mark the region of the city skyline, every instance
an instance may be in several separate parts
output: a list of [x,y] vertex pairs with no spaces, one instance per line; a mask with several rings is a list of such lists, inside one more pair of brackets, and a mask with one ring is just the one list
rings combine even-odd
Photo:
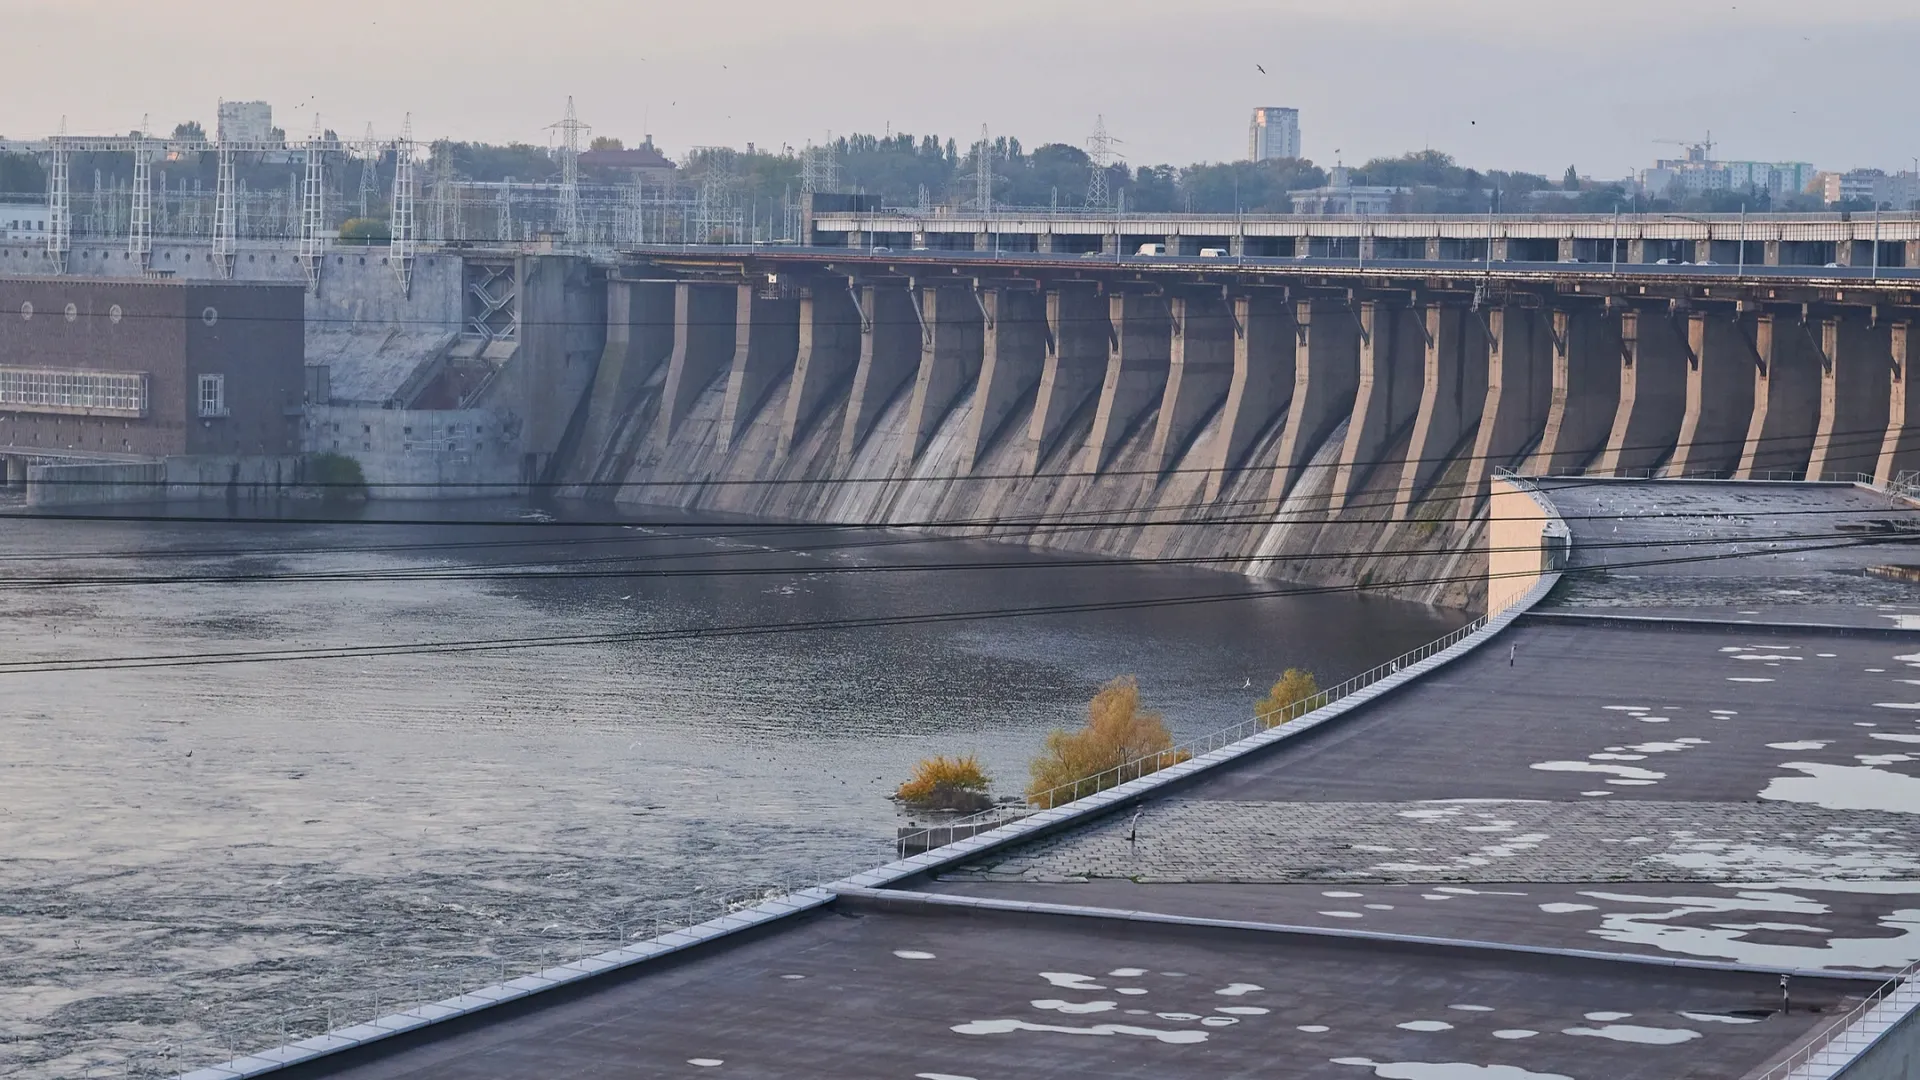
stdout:
[[[798,145],[849,132],[912,131],[969,141],[983,124],[1028,143],[1082,143],[1102,113],[1131,165],[1233,160],[1244,155],[1248,111],[1275,102],[1302,110],[1306,156],[1325,166],[1433,147],[1472,165],[1558,175],[1569,163],[1595,178],[1621,177],[1673,152],[1658,140],[1696,139],[1711,128],[1727,159],[1810,160],[1823,169],[1906,168],[1920,150],[1871,112],[1822,102],[1837,84],[1821,72],[1848,72],[1847,100],[1874,100],[1895,90],[1900,57],[1920,44],[1920,24],[1890,0],[1850,0],[1830,6],[1817,32],[1793,24],[1794,7],[1779,0],[1750,0],[1734,15],[1667,10],[1644,0],[1543,19],[1506,0],[1435,10],[1403,0],[1370,0],[1333,13],[1299,3],[1196,0],[1179,25],[1162,25],[1150,5],[1130,1],[1097,5],[1064,0],[1036,14],[1004,0],[985,0],[967,27],[934,27],[869,0],[846,0],[834,21],[748,0],[751,17],[720,36],[695,12],[586,0],[555,4],[554,23],[580,29],[564,48],[526,50],[523,39],[449,32],[512,14],[506,4],[423,1],[398,9],[364,0],[342,0],[320,29],[326,47],[300,49],[237,0],[208,0],[192,19],[120,10],[103,22],[108,0],[62,3],[28,0],[10,18],[21,39],[87,42],[87,55],[115,67],[163,53],[219,58],[128,89],[59,77],[61,49],[27,50],[11,68],[16,91],[0,114],[0,134],[31,138],[57,131],[63,115],[72,133],[127,132],[149,114],[158,128],[191,118],[212,129],[218,99],[267,99],[288,132],[306,132],[317,109],[324,125],[352,138],[369,122],[389,133],[411,112],[418,137],[545,144],[569,94],[597,133],[636,141],[649,132],[673,154],[697,145]],[[984,50],[996,56],[994,78],[969,81]],[[496,80],[477,91],[466,64]],[[1235,42],[1291,43],[1218,47],[1223,27]],[[1093,48],[1059,49],[1065,34]],[[820,63],[840,51],[858,63]]]

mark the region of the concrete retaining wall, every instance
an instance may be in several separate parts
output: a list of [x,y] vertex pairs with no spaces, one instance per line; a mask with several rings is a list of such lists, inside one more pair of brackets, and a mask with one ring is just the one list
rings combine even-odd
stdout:
[[165,498],[167,473],[164,462],[126,463],[31,465],[26,470],[26,502],[31,509],[99,504],[159,501]]

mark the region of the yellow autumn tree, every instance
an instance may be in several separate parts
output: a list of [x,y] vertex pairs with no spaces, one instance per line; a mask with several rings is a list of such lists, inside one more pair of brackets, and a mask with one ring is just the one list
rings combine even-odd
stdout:
[[1309,671],[1291,668],[1285,671],[1266,696],[1256,702],[1255,713],[1263,728],[1271,728],[1298,718],[1323,704],[1315,676]]
[[1027,794],[1029,802],[1045,808],[1061,805],[1191,758],[1189,752],[1172,750],[1172,738],[1159,714],[1142,707],[1136,678],[1126,675],[1109,682],[1090,701],[1087,724],[1078,731],[1055,730],[1047,736],[1044,753],[1030,764],[1031,781]]
[[980,809],[987,803],[990,780],[973,754],[962,757],[936,756],[922,760],[915,765],[912,777],[898,788],[894,797],[899,801],[928,809]]

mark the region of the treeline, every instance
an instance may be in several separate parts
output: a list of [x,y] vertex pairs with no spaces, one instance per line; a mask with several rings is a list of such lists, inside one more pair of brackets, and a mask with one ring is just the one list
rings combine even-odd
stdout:
[[[1074,208],[1086,207],[1096,166],[1080,146],[1051,142],[1029,149],[1018,139],[1002,136],[985,141],[900,133],[840,136],[831,146],[834,190],[872,195],[891,206],[965,207],[977,203],[980,159],[985,155],[995,205]],[[1370,160],[1346,170],[1351,185],[1401,188],[1393,209],[1407,213],[1642,212],[1824,209],[1807,195],[1774,200],[1763,192],[1712,192],[1654,201],[1629,192],[1625,184],[1583,182],[1571,166],[1560,179],[1519,171],[1477,170],[1440,151],[1429,149]],[[1293,192],[1327,186],[1330,171],[1310,160],[1130,166],[1119,161],[1106,167],[1107,204],[1138,212],[1285,213],[1293,211]],[[737,206],[775,207],[797,198],[803,188],[804,153],[789,148],[774,150],[700,147],[679,161],[674,180],[686,192],[719,186]],[[550,146],[442,141],[430,146],[458,178],[477,181],[550,182],[559,179],[560,165]],[[128,155],[75,154],[71,173],[76,191],[90,188],[96,175],[110,188],[124,185],[132,168]],[[27,193],[46,190],[45,169],[31,156],[0,154],[0,192]],[[241,180],[254,190],[285,187],[297,179],[298,161],[242,160]],[[156,164],[173,185],[214,186],[214,154]],[[363,163],[351,158],[333,167],[336,191],[357,191]],[[620,171],[586,168],[581,175],[588,182],[625,183],[632,179]],[[375,188],[384,194],[391,187],[392,154],[377,161]],[[595,139],[595,148],[620,148],[619,139]],[[176,136],[198,136],[198,125],[182,124]]]

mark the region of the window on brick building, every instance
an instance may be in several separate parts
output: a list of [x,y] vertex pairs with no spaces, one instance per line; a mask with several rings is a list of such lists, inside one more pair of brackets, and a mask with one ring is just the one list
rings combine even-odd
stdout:
[[223,417],[229,415],[224,394],[224,375],[200,375],[198,381],[198,396],[199,416],[204,417]]

